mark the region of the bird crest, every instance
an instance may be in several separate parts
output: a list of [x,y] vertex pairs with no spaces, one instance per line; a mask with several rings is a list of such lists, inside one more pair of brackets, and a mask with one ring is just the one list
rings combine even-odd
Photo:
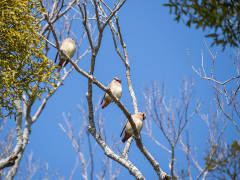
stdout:
[[121,83],[121,80],[119,78],[115,77],[114,78],[117,82]]

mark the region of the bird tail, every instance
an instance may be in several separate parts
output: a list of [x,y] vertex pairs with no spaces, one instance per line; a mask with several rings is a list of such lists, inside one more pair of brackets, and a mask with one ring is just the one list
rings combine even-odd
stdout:
[[109,103],[110,105],[110,101],[109,101],[105,99],[104,104],[103,102],[102,109],[104,109]]
[[65,61],[66,60],[60,59],[58,66],[60,66],[60,69],[59,67],[58,72],[61,70],[62,66]]
[[125,135],[123,139],[122,140],[123,144],[124,143],[131,137],[125,130]]

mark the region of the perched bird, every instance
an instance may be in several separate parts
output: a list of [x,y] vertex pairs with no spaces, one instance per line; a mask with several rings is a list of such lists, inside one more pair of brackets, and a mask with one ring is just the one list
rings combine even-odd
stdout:
[[[135,124],[138,131],[139,133],[142,129],[143,125],[143,121],[146,117],[146,114],[142,112],[139,112],[139,113],[132,115],[132,118]],[[124,143],[133,135],[134,135],[134,132],[131,125],[129,121],[128,120],[122,131],[120,137],[122,136],[124,129],[125,131],[125,135],[123,139],[122,140],[123,144]]]
[[[76,49],[75,41],[71,38],[68,38],[66,39],[62,42],[60,46],[60,50],[63,50],[71,59],[74,56]],[[57,71],[60,71],[64,62],[65,62],[64,67],[68,64],[69,61],[67,60],[66,56],[64,56],[60,51],[59,53],[59,58],[60,62],[59,62],[58,66],[60,66],[59,70]],[[56,63],[58,52],[55,59],[55,63]]]
[[[108,89],[109,87],[110,89],[115,96],[120,99],[122,94],[122,91],[121,80],[115,77],[113,81],[108,85]],[[112,102],[114,102],[112,98],[106,93],[105,93],[101,102],[101,105],[103,102],[102,108],[102,109]],[[103,101],[103,99],[104,100],[104,104]]]

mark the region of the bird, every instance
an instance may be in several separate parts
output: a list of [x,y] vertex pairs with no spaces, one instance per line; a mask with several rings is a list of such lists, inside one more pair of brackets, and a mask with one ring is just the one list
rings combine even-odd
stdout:
[[[146,117],[146,114],[142,112],[138,112],[140,113],[137,113],[131,116],[135,124],[138,131],[139,133],[142,129],[143,125],[143,121]],[[122,140],[123,144],[124,143],[133,135],[134,135],[134,132],[131,125],[129,121],[127,119],[127,122],[124,127],[120,135],[120,137],[122,136],[124,129],[125,131],[125,135],[123,139]]]
[[[114,80],[108,85],[108,88],[110,88],[111,92],[118,98],[120,99],[122,94],[122,89],[121,80],[119,78],[115,77],[114,76]],[[103,109],[109,104],[112,102],[114,102],[112,98],[106,93],[105,93],[102,99],[101,104],[103,103],[102,108]],[[104,100],[104,104],[103,102]]]
[[[60,50],[63,50],[71,59],[74,55],[76,50],[76,46],[75,42],[72,38],[68,38],[66,39],[62,42],[60,46]],[[58,68],[58,73],[61,70],[62,66],[62,65],[65,67],[68,63],[69,62],[66,57],[65,55],[60,52],[59,53],[59,61],[60,59],[58,66],[60,66],[59,70]],[[58,54],[58,52],[55,59],[55,64],[57,59]],[[65,61],[65,64],[63,65],[63,64]]]

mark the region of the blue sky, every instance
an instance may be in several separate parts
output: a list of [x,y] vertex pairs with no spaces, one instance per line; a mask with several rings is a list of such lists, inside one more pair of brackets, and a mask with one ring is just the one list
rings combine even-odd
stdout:
[[[166,89],[166,100],[173,96],[179,99],[179,88],[182,87],[181,76],[193,77],[195,84],[194,88],[196,93],[193,104],[196,104],[197,99],[201,99],[203,103],[201,107],[203,113],[207,113],[213,99],[211,88],[208,82],[201,79],[192,70],[188,62],[187,55],[187,49],[189,50],[191,59],[194,66],[198,69],[201,64],[201,53],[203,50],[206,71],[210,71],[211,59],[204,44],[204,33],[200,30],[193,28],[189,28],[173,20],[174,16],[169,14],[169,8],[162,6],[162,1],[155,0],[148,2],[142,0],[138,1],[127,1],[118,13],[119,20],[123,37],[126,44],[130,62],[131,72],[131,77],[135,94],[138,101],[139,111],[144,110],[144,98],[142,93],[145,85],[150,86],[152,81],[157,81],[161,87],[161,82],[164,81]],[[83,105],[81,99],[86,103],[85,95],[87,91],[87,79],[75,71],[64,81],[62,87],[51,97],[42,113],[37,121],[32,127],[32,132],[30,136],[30,142],[26,150],[25,155],[33,151],[35,160],[39,160],[43,164],[48,161],[50,172],[58,171],[60,175],[68,179],[75,163],[76,153],[70,141],[60,128],[58,123],[64,124],[63,112],[66,114],[71,113],[74,129],[78,130],[80,125],[79,120],[82,116],[75,106],[78,104]],[[130,112],[133,113],[133,108],[126,81],[124,65],[115,51],[109,28],[107,28],[103,36],[102,45],[97,57],[94,76],[103,84],[107,87],[107,81],[111,82],[114,76],[122,79],[123,93],[121,100]],[[104,125],[109,142],[113,143],[112,135],[120,142],[120,135],[122,128],[119,121],[125,121],[125,117],[116,104],[111,104],[100,112],[106,119]],[[206,126],[199,116],[195,116],[190,123],[188,127],[192,135],[192,142],[198,145],[199,160],[204,166],[201,156],[207,136]],[[149,163],[136,147],[135,141],[133,142],[129,156],[135,166],[141,170],[146,179],[156,179],[157,177]],[[161,168],[166,172],[170,173],[168,166],[170,155],[152,142],[150,138],[142,134],[142,142],[159,163]],[[232,70],[233,66],[227,58],[226,52],[232,53],[232,49],[227,48],[223,53],[220,49],[216,65],[216,73],[218,80],[225,80],[234,73]],[[106,158],[99,146],[95,155],[95,169],[100,170],[102,167],[100,157]],[[179,170],[186,168],[185,159],[179,147],[177,149],[177,159]],[[99,99],[103,97],[104,92],[94,85],[93,100],[95,106]],[[87,71],[90,63],[90,56],[88,55],[79,62],[79,66],[83,69]],[[125,168],[123,168],[118,179],[134,179]],[[154,127],[154,133],[159,141],[163,141],[167,147],[169,147],[160,131]],[[230,124],[226,132],[227,137],[231,139],[237,134],[227,135],[233,130]],[[80,176],[81,169],[79,168],[73,179],[81,179]],[[54,60],[56,51],[53,50],[49,58]],[[83,30],[77,26],[72,31],[77,32]],[[36,103],[33,109],[34,114],[39,104],[40,103]],[[211,39],[206,39],[208,46],[212,43]],[[193,169],[194,177],[198,174]],[[212,50],[215,52],[217,48],[213,46]],[[14,122],[9,122],[10,128]],[[96,142],[91,138],[92,143]],[[76,34],[79,38],[81,34]],[[37,179],[39,176],[33,177]]]

